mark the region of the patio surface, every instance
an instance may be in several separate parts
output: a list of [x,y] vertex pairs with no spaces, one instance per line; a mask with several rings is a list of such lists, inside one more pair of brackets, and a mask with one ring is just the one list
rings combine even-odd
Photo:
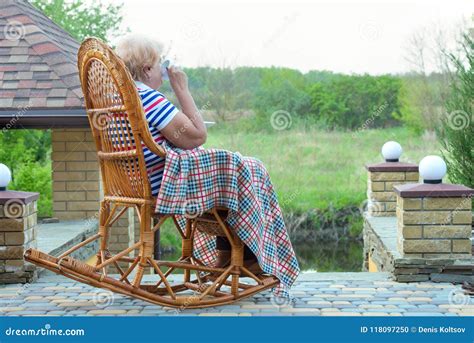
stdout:
[[[66,221],[62,221],[55,223],[42,223],[38,224],[37,233],[37,248],[42,251],[54,256],[58,256],[65,251],[93,235],[97,232],[98,223],[95,218],[88,220]],[[73,257],[81,260],[85,260],[94,255],[98,248],[98,240],[96,242],[89,244],[70,255]],[[55,275],[54,273],[46,269],[40,268],[39,271],[40,278],[46,275]]]
[[67,249],[64,247],[72,244],[76,244],[82,241],[84,236],[88,237],[97,232],[97,220],[78,220],[76,221],[63,221],[56,223],[42,223],[38,224],[37,233],[37,241],[38,249],[40,250],[54,255]]
[[[301,274],[293,289],[294,302],[279,304],[268,291],[230,305],[203,309],[185,309],[181,310],[158,306],[139,300],[113,293],[107,290],[97,289],[57,275],[42,276],[37,282],[29,284],[0,285],[0,315],[13,316],[171,316],[177,315],[194,316],[308,316],[454,316],[465,315],[474,316],[474,297],[466,296],[460,286],[447,283],[419,282],[409,283],[398,283],[390,280],[388,273],[326,273],[306,272]],[[152,276],[146,275],[144,280]]]

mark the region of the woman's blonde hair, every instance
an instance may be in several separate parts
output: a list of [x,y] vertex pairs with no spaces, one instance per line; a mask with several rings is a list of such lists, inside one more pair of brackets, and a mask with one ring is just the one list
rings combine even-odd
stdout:
[[160,60],[163,47],[161,43],[146,36],[135,34],[130,34],[120,40],[117,45],[116,52],[126,65],[134,79],[140,81],[146,81],[146,76],[144,72],[144,67],[147,66],[152,67]]

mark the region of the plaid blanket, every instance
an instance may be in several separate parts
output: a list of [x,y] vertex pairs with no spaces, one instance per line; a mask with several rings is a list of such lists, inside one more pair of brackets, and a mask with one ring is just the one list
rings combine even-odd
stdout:
[[[229,208],[229,213],[226,221],[239,237],[254,253],[263,271],[277,277],[281,284],[273,290],[275,295],[287,297],[291,286],[299,274],[299,266],[283,220],[277,197],[269,176],[262,162],[254,158],[244,157],[241,154],[219,149],[206,149],[182,150],[166,142],[162,145],[168,152],[161,187],[157,198],[156,213],[176,215],[180,226],[184,230],[185,218],[195,216],[218,206]],[[197,230],[194,242],[194,255],[207,265],[214,265],[217,255],[215,237]]]

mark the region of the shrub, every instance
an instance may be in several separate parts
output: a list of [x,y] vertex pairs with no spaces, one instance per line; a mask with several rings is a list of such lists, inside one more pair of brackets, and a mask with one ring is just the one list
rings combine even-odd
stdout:
[[15,177],[8,189],[35,192],[41,193],[38,202],[38,217],[47,217],[52,215],[52,197],[51,164],[49,163],[42,165],[38,162],[30,162],[23,164],[16,169]]
[[390,126],[396,124],[395,114],[399,112],[400,108],[399,101],[400,82],[397,78],[389,76],[381,76],[375,77],[367,75],[359,76],[341,76],[332,78],[327,82],[314,84],[310,89],[311,103],[311,114],[317,117],[318,121],[323,123],[323,126],[331,128],[355,129],[362,128],[374,128]]
[[466,33],[461,44],[461,51],[464,56],[458,57],[453,54],[449,55],[452,64],[454,65],[456,72],[451,83],[451,94],[446,104],[446,114],[442,121],[442,125],[438,132],[438,136],[444,150],[442,152],[448,166],[448,175],[451,182],[463,184],[469,187],[474,187],[474,131],[473,108],[474,80],[474,41]]

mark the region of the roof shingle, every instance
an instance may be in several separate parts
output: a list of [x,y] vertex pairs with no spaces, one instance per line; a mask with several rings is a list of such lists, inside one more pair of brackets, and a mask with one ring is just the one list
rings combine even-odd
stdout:
[[31,109],[50,109],[54,110],[69,109],[84,109],[83,97],[77,70],[77,51],[80,45],[75,39],[25,0],[0,0],[0,75],[2,76],[0,84],[0,110],[6,110],[17,109],[17,107],[26,105]]

